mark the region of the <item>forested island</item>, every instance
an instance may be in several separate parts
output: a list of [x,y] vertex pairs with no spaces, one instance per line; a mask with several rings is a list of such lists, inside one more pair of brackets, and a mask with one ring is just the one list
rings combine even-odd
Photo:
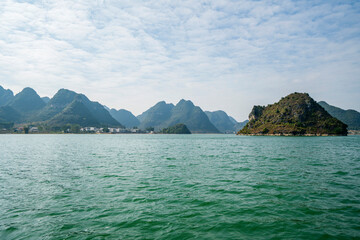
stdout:
[[339,120],[333,117],[322,107],[316,102],[306,93],[294,93],[282,98],[279,102],[266,106],[254,106],[249,116],[249,121],[245,127],[237,133],[239,134],[250,135],[314,135],[318,136],[323,135],[347,135],[347,125],[343,123]]

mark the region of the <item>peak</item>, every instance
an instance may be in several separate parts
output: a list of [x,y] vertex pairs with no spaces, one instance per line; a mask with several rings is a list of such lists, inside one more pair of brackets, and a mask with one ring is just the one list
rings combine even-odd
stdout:
[[57,93],[76,93],[74,91],[62,88],[63,89],[59,89]]
[[164,101],[160,101],[155,105],[163,105],[167,103]]
[[286,96],[285,98],[307,98],[311,99],[311,98],[308,93],[301,93],[295,92],[293,93],[292,93]]
[[33,89],[29,87],[24,88],[21,92],[24,93],[35,93],[36,95],[36,91]]
[[181,99],[178,103],[177,105],[186,105],[193,106],[195,105],[191,102],[193,101]]
[[173,104],[171,103],[166,103],[165,101],[162,101],[158,102],[158,103],[154,105],[154,107],[158,107],[169,106],[173,106]]
[[13,95],[13,92],[9,89],[7,89],[3,88],[0,84],[0,92],[5,93],[11,93],[9,94]]

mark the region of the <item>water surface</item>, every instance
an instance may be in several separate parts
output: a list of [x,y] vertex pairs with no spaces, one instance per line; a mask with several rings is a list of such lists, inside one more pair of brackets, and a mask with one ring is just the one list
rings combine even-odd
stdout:
[[349,239],[360,238],[360,136],[336,137],[255,137],[224,135],[0,135],[0,239],[272,239]]

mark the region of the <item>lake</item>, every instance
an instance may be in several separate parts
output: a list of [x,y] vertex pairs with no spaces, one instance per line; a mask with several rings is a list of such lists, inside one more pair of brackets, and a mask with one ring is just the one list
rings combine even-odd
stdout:
[[0,239],[272,239],[345,239],[360,238],[360,136],[336,137],[291,137],[212,135],[65,135],[0,135]]

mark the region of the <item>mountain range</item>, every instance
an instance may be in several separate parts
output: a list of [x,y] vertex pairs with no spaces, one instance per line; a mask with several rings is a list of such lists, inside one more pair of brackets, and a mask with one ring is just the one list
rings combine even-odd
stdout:
[[222,111],[210,112],[203,112],[201,108],[194,105],[190,100],[180,100],[176,105],[162,101],[158,103],[143,113],[136,117],[129,111],[124,109],[110,109],[97,102],[90,101],[86,96],[67,89],[60,89],[52,98],[39,96],[34,89],[27,87],[14,96],[13,92],[0,86],[0,123],[9,123],[37,125],[41,124],[53,127],[59,127],[70,124],[79,125],[83,127],[88,126],[101,127],[99,126],[116,127],[123,127],[130,128],[137,127],[143,130],[153,128],[157,131],[174,126],[178,124],[185,124],[192,133],[232,133],[236,131],[240,123]]
[[[195,106],[191,101],[182,99],[176,105],[162,101],[159,102],[141,114],[136,117],[130,111],[123,109],[110,109],[97,102],[89,100],[85,95],[66,89],[60,89],[52,98],[39,96],[34,89],[28,87],[24,89],[15,96],[11,90],[0,87],[0,124],[12,125],[10,124],[34,125],[43,124],[49,126],[63,126],[69,124],[79,125],[83,127],[87,126],[102,127],[123,127],[130,128],[137,127],[142,130],[153,128],[157,131],[171,127],[177,124],[185,124],[192,133],[232,133],[237,132],[243,128],[249,121],[239,122],[221,110],[211,112],[202,110],[199,106]],[[360,130],[360,113],[354,110],[345,110],[330,105],[325,102],[318,102],[322,107],[334,117],[347,124],[349,130]],[[257,108],[254,111],[261,109]]]
[[31,88],[25,88],[19,93],[13,96],[11,90],[4,90],[1,86],[0,91],[1,106],[0,109],[0,121],[28,124],[44,124],[52,126],[62,126],[68,124],[77,124],[81,126],[109,126],[124,127],[119,122],[115,120],[103,106],[97,102],[92,102],[84,95],[65,89],[61,89],[56,93],[52,99],[42,98]]

